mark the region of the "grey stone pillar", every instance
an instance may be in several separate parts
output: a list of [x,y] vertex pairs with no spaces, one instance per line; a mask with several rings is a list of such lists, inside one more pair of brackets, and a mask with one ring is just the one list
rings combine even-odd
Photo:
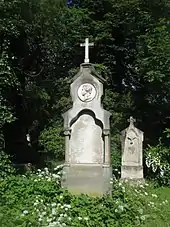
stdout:
[[65,143],[65,164],[68,164],[69,162],[70,153],[69,150],[69,141],[71,134],[71,128],[66,128],[64,129]]
[[110,165],[110,129],[103,129],[104,144],[104,165]]

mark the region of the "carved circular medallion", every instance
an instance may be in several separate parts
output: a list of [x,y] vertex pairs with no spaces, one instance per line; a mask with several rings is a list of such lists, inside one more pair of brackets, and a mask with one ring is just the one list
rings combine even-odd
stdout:
[[89,102],[93,100],[95,98],[96,94],[96,90],[94,86],[92,84],[88,83],[85,83],[81,85],[78,90],[78,97],[79,97],[81,101],[85,102]]

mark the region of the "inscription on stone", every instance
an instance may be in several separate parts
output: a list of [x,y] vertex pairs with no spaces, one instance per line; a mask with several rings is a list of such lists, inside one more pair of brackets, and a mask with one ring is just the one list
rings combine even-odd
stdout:
[[129,165],[136,165],[134,164],[139,162],[138,146],[139,148],[138,139],[134,131],[133,130],[132,128],[127,135],[126,139],[125,140],[125,148],[123,158],[125,158],[125,160],[123,160],[123,163],[125,163]]

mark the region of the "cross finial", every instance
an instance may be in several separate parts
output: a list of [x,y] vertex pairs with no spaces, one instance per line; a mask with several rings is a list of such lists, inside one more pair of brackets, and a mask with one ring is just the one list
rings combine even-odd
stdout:
[[85,41],[85,43],[79,45],[82,47],[85,47],[85,56],[84,63],[89,63],[89,48],[90,46],[94,46],[94,43],[89,43],[89,38],[86,38]]
[[130,118],[129,117],[128,122],[130,122],[130,125],[134,125],[135,121],[136,123],[136,119],[134,119],[131,115]]

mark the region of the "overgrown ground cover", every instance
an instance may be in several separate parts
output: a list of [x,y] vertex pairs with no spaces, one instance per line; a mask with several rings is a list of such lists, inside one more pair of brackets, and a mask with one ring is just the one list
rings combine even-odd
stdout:
[[151,226],[170,226],[170,203],[170,188],[156,188],[150,183],[140,184],[137,186],[131,186],[126,183],[123,184],[117,180],[111,180],[110,182],[113,186],[112,194],[101,198],[94,198],[84,195],[78,196],[74,196],[70,194],[60,186],[61,173],[61,166],[57,166],[52,172],[47,168],[23,175],[9,174],[0,179],[0,226],[4,227],[23,226],[21,227],[34,226],[46,226],[53,227],[65,226],[74,227],[82,227],[87,226],[91,227],[95,226],[106,227],[114,227]]
[[[142,226],[147,227],[153,227],[151,226],[158,227],[169,227],[170,225],[170,204],[168,203],[160,208],[162,209],[160,211],[158,208],[157,212],[155,209],[155,213],[153,212],[152,218],[148,220],[149,221]],[[158,195],[159,200],[158,198],[157,204],[160,200],[162,201],[166,201],[170,202],[170,188],[164,187],[158,187],[160,188],[156,188],[152,189],[152,192]]]

